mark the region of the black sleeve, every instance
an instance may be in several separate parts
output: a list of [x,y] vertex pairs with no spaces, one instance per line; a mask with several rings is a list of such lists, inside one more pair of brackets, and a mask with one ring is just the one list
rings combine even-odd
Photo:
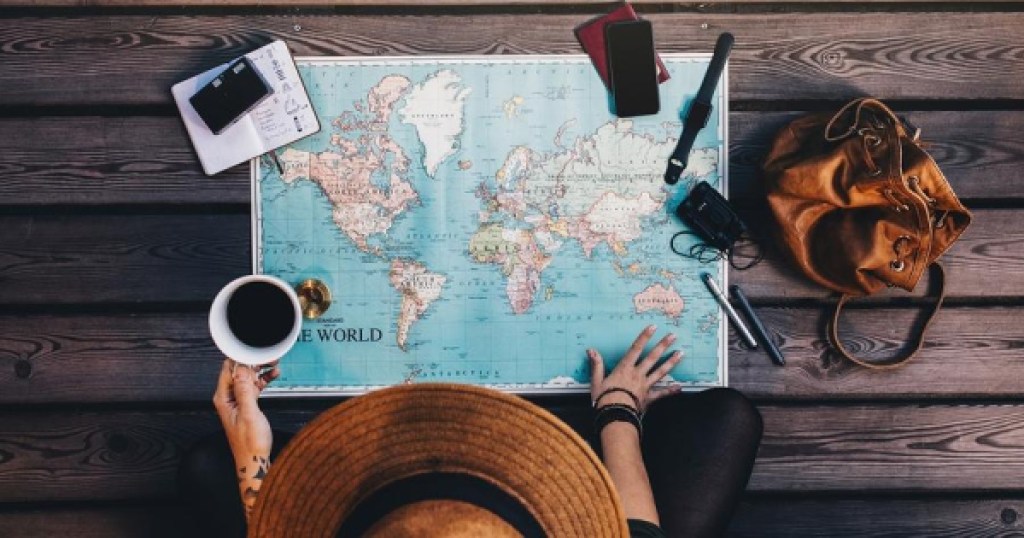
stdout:
[[631,538],[667,538],[663,530],[658,526],[650,522],[642,520],[629,519],[627,522],[629,527]]

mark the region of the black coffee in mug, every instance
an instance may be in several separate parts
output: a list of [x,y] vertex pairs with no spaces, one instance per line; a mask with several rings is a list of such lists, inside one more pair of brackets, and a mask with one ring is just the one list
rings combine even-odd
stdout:
[[238,340],[252,347],[268,347],[276,345],[288,337],[296,322],[294,307],[287,293],[277,286],[269,282],[254,281],[242,285],[234,291],[228,301],[226,310],[228,326]]

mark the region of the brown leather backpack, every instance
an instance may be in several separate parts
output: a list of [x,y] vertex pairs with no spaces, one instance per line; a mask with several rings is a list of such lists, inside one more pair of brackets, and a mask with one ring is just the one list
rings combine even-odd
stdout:
[[[902,120],[880,101],[866,98],[850,102],[834,115],[820,114],[799,118],[778,133],[764,165],[768,203],[776,219],[780,243],[802,271],[815,282],[842,294],[827,330],[829,341],[840,354],[856,363],[871,368],[893,368],[910,359],[921,347],[927,326],[941,306],[944,295],[944,271],[936,261],[969,225],[971,218],[930,155],[920,146],[919,130]],[[934,264],[940,290],[937,302],[907,355],[885,363],[869,362],[854,357],[843,347],[838,335],[838,321],[843,306],[850,297],[870,295],[889,285],[912,291],[927,268]]]

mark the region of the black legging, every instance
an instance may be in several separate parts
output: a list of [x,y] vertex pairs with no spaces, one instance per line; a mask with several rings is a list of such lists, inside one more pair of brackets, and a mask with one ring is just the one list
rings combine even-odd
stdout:
[[[749,478],[762,433],[762,420],[756,408],[740,393],[730,389],[713,389],[696,394],[674,396],[652,404],[645,418],[644,456],[663,529],[671,537],[715,537],[724,533]],[[223,432],[202,439],[184,458],[179,475],[179,488],[184,499],[192,506],[205,535],[218,538],[244,536],[245,527],[232,456]],[[272,460],[291,437],[291,433],[275,431]]]
[[749,479],[763,430],[761,414],[741,393],[730,389],[712,389],[689,397],[681,395],[654,402],[645,417],[644,457],[663,530],[671,537],[716,537],[724,534]]

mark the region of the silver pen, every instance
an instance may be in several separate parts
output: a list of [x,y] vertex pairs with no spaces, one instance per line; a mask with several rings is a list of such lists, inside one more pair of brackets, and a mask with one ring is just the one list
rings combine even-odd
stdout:
[[752,349],[756,349],[758,344],[755,338],[743,322],[709,273],[702,273],[701,278],[716,300],[724,310],[745,343]]

